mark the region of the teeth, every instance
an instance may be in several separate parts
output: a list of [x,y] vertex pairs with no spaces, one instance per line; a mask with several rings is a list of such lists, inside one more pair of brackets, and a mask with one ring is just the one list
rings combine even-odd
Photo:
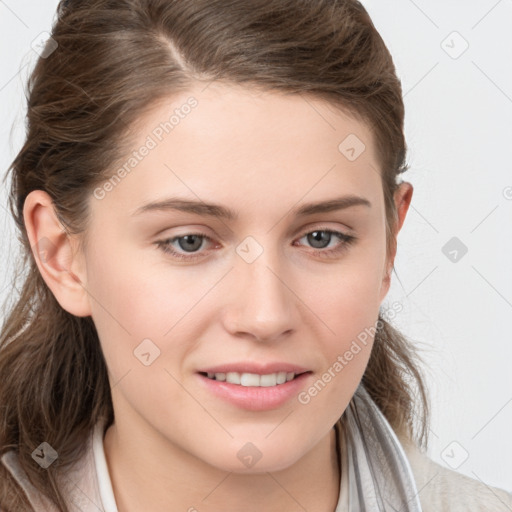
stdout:
[[295,372],[280,372],[262,375],[250,373],[226,372],[228,373],[214,373],[208,372],[207,374],[208,378],[220,381],[225,381],[229,383],[236,384],[248,387],[270,387],[285,383],[295,378]]
[[261,387],[265,387],[276,386],[277,382],[277,374],[270,374],[268,375],[262,375],[260,378],[260,385]]
[[226,375],[226,382],[234,384],[241,384],[241,377],[239,373],[233,372],[227,372]]
[[227,381],[233,383],[237,384],[241,384],[243,386],[260,386],[260,376],[256,374],[246,373],[242,373],[244,374],[234,374],[237,376],[237,380],[229,380]]
[[[282,384],[286,382],[287,380],[287,373],[285,372],[279,372],[278,374],[277,372],[276,383],[278,384]],[[293,373],[292,373],[290,373],[292,380],[294,375]]]

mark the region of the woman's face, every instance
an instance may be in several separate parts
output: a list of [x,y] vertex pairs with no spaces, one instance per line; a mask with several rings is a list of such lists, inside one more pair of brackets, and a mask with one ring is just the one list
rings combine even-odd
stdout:
[[[365,126],[312,98],[274,93],[256,93],[237,87],[214,83],[204,90],[196,88],[166,100],[140,121],[137,141],[125,161],[113,170],[114,178],[96,188],[90,202],[92,215],[83,267],[83,283],[108,367],[117,425],[153,436],[226,471],[267,471],[287,468],[325,438],[350,401],[367,365],[380,305],[388,290],[384,198],[372,136]],[[208,374],[227,374],[231,382],[209,379]],[[293,373],[296,378],[286,383],[280,382]]]

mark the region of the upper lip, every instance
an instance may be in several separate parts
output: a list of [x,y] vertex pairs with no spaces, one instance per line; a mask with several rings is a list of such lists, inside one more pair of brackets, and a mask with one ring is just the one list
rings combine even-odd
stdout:
[[223,364],[200,369],[198,373],[226,373],[230,372],[243,373],[250,373],[263,375],[281,372],[293,373],[298,374],[311,371],[304,367],[284,362],[279,362],[259,363],[252,361],[246,362],[239,362]]

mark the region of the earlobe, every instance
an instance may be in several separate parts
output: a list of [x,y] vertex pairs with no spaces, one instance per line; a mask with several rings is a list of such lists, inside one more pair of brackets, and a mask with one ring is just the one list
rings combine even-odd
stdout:
[[25,200],[23,211],[24,221],[28,237],[35,260],[42,277],[63,309],[76,316],[90,316],[91,312],[85,285],[85,272],[79,254],[73,254],[76,242],[65,229],[60,222],[55,212],[53,203],[49,195],[40,189],[30,192]]
[[380,292],[380,302],[382,302],[386,296],[389,291],[391,283],[391,278],[392,264],[388,264],[385,270],[385,272],[381,283]]

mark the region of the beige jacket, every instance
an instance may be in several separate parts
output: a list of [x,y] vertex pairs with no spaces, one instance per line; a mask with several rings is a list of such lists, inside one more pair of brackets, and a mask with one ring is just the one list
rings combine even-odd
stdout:
[[[512,493],[495,487],[489,486],[483,482],[466,476],[445,467],[435,462],[414,446],[408,446],[402,439],[402,445],[409,461],[413,472],[423,512],[512,512]],[[509,486],[512,490],[512,481]]]
[[[402,445],[410,463],[415,479],[423,512],[512,512],[512,494],[501,489],[495,488],[446,468],[436,463],[415,447],[402,441]],[[61,485],[65,492],[72,512],[122,512],[117,510],[103,447],[104,424],[98,423],[89,439],[85,456],[79,460],[73,470],[66,473]],[[30,483],[19,465],[16,452],[12,450],[2,456],[1,461],[8,469],[25,492],[36,512],[58,512]],[[348,498],[348,482],[346,472],[342,472],[340,484],[340,499],[335,512],[349,512]],[[343,454],[339,453],[340,459],[344,468]],[[4,511],[0,508],[0,512],[19,512],[17,511]]]

